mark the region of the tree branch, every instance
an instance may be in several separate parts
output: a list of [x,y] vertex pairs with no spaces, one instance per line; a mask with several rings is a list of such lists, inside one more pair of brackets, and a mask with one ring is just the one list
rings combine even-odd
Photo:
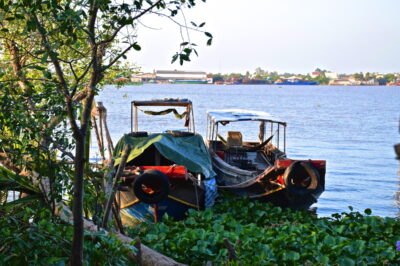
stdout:
[[134,47],[133,46],[137,44],[136,42],[132,44],[127,47],[124,51],[119,54],[112,60],[111,60],[109,64],[103,67],[103,71],[107,70],[108,69],[112,66],[122,57],[130,50]]
[[57,76],[62,87],[67,103],[67,109],[70,123],[73,130],[74,134],[81,134],[81,133],[75,119],[73,108],[72,100],[69,93],[67,83],[64,77],[64,74],[61,67],[60,63],[56,54],[51,48],[46,36],[46,31],[43,26],[39,21],[35,13],[31,13],[30,15],[34,22],[41,36],[43,45],[44,45],[46,51],[49,55],[56,71]]
[[[126,24],[122,24],[117,28],[111,36],[111,37],[105,40],[99,42],[98,44],[104,44],[112,42],[116,37],[121,30],[126,26],[127,26]],[[163,0],[159,0],[143,11],[139,14],[132,18],[132,21],[134,21],[138,19],[142,16],[150,11],[160,3],[164,1]]]

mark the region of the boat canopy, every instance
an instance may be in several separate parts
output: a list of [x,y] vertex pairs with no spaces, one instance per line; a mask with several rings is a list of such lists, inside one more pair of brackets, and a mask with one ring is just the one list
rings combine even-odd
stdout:
[[132,149],[128,157],[127,162],[131,161],[142,154],[153,145],[164,157],[172,161],[178,165],[184,165],[189,171],[197,173],[202,173],[206,179],[210,179],[216,175],[212,168],[211,160],[207,149],[204,143],[202,136],[198,134],[192,136],[178,137],[174,137],[173,135],[166,133],[158,133],[143,137],[132,137],[128,135],[123,136],[116,145],[114,152],[115,166],[117,166],[120,162],[125,145],[130,145]]
[[266,112],[260,111],[255,111],[239,109],[220,109],[218,110],[211,110],[207,112],[209,119],[214,123],[223,122],[246,121],[263,121],[281,124],[286,126],[286,122],[280,121],[274,116]]

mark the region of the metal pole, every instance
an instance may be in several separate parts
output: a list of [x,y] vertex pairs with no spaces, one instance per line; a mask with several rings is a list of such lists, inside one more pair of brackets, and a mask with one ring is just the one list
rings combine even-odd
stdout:
[[133,132],[133,105],[131,101],[131,132]]
[[192,104],[191,103],[191,107],[192,121],[193,131],[195,134],[195,128],[194,117],[194,113]]
[[286,124],[284,124],[284,153],[286,153]]
[[210,139],[213,143],[212,147],[215,151],[216,146],[215,148],[214,133],[215,125],[211,120],[211,126]]
[[278,122],[278,129],[277,130],[278,138],[277,143],[278,141],[277,145],[278,150],[279,148],[280,140],[279,136],[280,138],[280,125]]
[[135,132],[139,131],[138,130],[138,109],[136,105],[135,107]]
[[271,123],[271,126],[270,135],[274,134],[273,133],[273,122],[269,122]]
[[206,137],[209,142],[210,138],[209,136],[210,130],[209,117],[207,114],[207,117],[206,124],[207,122],[206,127]]

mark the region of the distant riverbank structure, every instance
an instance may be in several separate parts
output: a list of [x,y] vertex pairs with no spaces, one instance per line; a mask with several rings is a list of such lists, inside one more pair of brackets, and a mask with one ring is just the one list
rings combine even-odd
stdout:
[[199,84],[212,83],[212,77],[205,72],[199,71],[189,71],[167,70],[156,70],[152,73],[143,73],[135,74],[130,78],[134,82],[140,82],[159,83],[163,84],[164,83],[172,83],[195,84]]
[[223,74],[219,73],[215,74],[198,71],[168,70],[155,70],[150,73],[138,73],[128,77],[119,77],[115,82],[130,84],[130,83],[137,84],[149,83],[166,84],[210,84],[233,85],[245,84],[246,85],[265,84],[288,85],[328,85],[351,86],[356,86],[365,85],[369,86],[388,85],[395,85],[400,86],[400,73],[394,73],[385,74],[375,73],[368,73],[341,74],[324,70],[317,69],[316,71],[305,74],[295,74],[287,73],[279,74],[275,72],[260,71],[253,74],[248,72],[244,75],[240,73]]

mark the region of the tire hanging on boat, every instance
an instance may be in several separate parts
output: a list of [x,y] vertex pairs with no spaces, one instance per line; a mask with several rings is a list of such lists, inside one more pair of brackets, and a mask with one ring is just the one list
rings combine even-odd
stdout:
[[283,180],[285,185],[289,190],[295,194],[301,195],[305,195],[316,191],[319,185],[320,181],[320,176],[318,171],[310,162],[304,161],[295,161],[286,169],[284,173]]
[[134,137],[146,137],[148,136],[148,132],[144,131],[139,131],[137,132],[132,132],[127,134],[127,136]]
[[146,170],[146,171],[135,179],[135,181],[133,185],[133,189],[134,193],[139,200],[146,203],[151,204],[158,203],[167,198],[170,190],[170,184],[168,178],[165,174],[160,171],[154,169]]
[[167,133],[174,136],[175,137],[184,137],[192,136],[196,135],[192,132],[184,131],[168,130]]

